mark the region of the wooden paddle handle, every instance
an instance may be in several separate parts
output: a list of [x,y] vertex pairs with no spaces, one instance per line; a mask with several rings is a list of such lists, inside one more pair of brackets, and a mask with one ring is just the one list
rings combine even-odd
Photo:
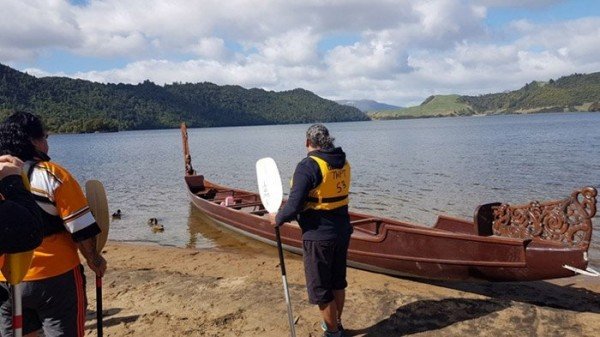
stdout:
[[102,278],[100,277],[96,277],[96,301],[97,309],[96,307],[97,329],[97,333],[98,337],[102,337],[103,335],[103,316],[102,293]]

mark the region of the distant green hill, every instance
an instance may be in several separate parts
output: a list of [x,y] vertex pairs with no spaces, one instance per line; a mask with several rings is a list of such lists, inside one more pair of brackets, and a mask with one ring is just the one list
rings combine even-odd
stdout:
[[183,120],[191,127],[202,127],[349,121],[369,120],[368,116],[356,108],[340,105],[332,101],[324,99],[304,89],[276,92],[259,89],[245,89],[239,86],[220,86],[210,83],[189,83],[160,86],[148,81],[136,85],[124,84],[103,84],[83,80],[60,77],[37,78],[0,64],[0,118],[4,118],[14,110],[19,109],[34,111],[42,117],[50,130],[54,132],[84,132],[166,128],[177,127]]
[[373,100],[361,99],[363,100],[336,100],[337,103],[341,104],[355,107],[364,112],[369,113],[373,111],[394,110],[401,109],[402,107],[387,104],[378,102]]
[[410,118],[433,117],[467,115],[473,114],[472,108],[466,103],[459,102],[460,96],[458,95],[439,95],[435,96],[431,96],[425,100],[422,104],[418,106],[408,107],[403,109],[380,111],[369,114],[374,119],[395,119]]
[[589,74],[575,74],[546,82],[539,82],[535,81],[527,84],[521,89],[508,92],[476,96],[443,95],[431,96],[418,106],[397,110],[379,111],[369,115],[374,119],[394,119],[485,114],[529,113],[554,112],[600,111],[600,72]]
[[600,72],[589,74],[575,74],[546,82],[535,81],[527,84],[521,89],[505,93],[492,94],[477,96],[462,96],[460,101],[470,105],[479,113],[526,113],[568,111],[598,111],[598,105],[600,101]]

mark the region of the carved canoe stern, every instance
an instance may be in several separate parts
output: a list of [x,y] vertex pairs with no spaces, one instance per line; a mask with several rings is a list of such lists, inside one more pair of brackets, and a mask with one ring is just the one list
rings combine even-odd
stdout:
[[499,236],[556,242],[566,247],[575,247],[588,250],[592,235],[592,219],[596,213],[596,204],[597,190],[593,187],[585,187],[573,192],[570,197],[560,200],[541,203],[536,201],[523,205],[516,205],[502,204],[492,207],[493,217],[492,226],[493,234]]

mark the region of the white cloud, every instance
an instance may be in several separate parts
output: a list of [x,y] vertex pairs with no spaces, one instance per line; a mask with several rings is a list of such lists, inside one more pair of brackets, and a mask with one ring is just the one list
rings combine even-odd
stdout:
[[539,8],[560,3],[566,0],[480,0],[479,3],[484,6],[507,7],[512,7],[535,8]]
[[22,71],[30,75],[37,77],[57,76],[61,77],[65,77],[68,75],[63,72],[52,73],[38,68],[24,68],[26,69],[22,69]]
[[32,58],[42,54],[45,49],[54,47],[73,48],[78,46],[82,40],[80,29],[77,22],[73,19],[72,7],[65,2],[56,0],[50,1],[37,0],[33,1],[6,1],[2,3],[0,13],[0,54],[1,60],[11,61],[24,58]]
[[300,30],[294,30],[286,32],[284,34],[267,39],[264,44],[258,47],[260,54],[265,57],[268,61],[278,63],[292,65],[318,62],[317,51],[317,44],[319,40],[319,36],[313,35],[309,29],[302,29]]
[[189,47],[189,51],[190,51],[204,58],[209,59],[214,59],[216,60],[226,58],[229,54],[225,45],[225,41],[222,39],[214,37],[209,37],[207,38],[201,38],[198,43],[193,45]]
[[[421,21],[418,30],[421,36],[417,36],[433,42],[444,47],[450,46],[455,42],[469,38],[483,35],[485,32],[484,27],[482,22],[485,17],[485,11],[480,7],[459,1],[449,0],[437,0],[433,1],[425,1],[418,3],[415,7],[416,11],[421,15]],[[429,43],[430,47],[435,44]]]
[[177,62],[165,60],[147,60],[130,63],[125,68],[102,71],[95,71],[75,73],[73,77],[99,82],[107,83],[140,83],[148,79],[158,84],[168,84],[174,82],[211,82],[222,85],[233,84],[249,87],[261,87],[265,84],[274,84],[277,77],[270,64],[256,63],[245,65],[220,63],[216,61],[196,60]]
[[363,43],[356,43],[351,46],[342,46],[334,48],[327,56],[325,60],[331,72],[338,76],[345,77],[369,77],[382,79],[387,78],[394,78],[400,73],[408,70],[405,56],[400,54],[399,50],[393,46],[392,42],[374,40],[367,44]]
[[517,33],[525,33],[530,32],[534,30],[536,26],[531,22],[525,19],[519,19],[521,20],[516,20],[509,23],[507,28],[513,30]]
[[[0,63],[23,64],[31,74],[48,75],[46,71],[35,64],[35,59],[59,51],[82,57],[129,60],[125,67],[100,71],[72,72],[67,75],[96,81],[137,83],[149,79],[157,83],[210,81],[219,84],[234,84],[271,90],[286,90],[302,87],[328,98],[371,98],[398,105],[417,103],[429,95],[437,93],[477,94],[515,89],[532,80],[543,80],[577,72],[592,72],[600,70],[600,20],[599,16],[545,24],[536,23],[529,18],[518,18],[499,29],[486,27],[486,15],[496,7],[522,7],[530,10],[556,4],[558,0],[503,1],[493,0],[470,1],[466,0],[261,0],[170,0],[93,0],[85,6],[73,6],[64,0],[37,1],[4,0],[0,18]],[[350,37],[345,43],[331,47],[330,42],[335,36]]]
[[137,31],[134,31],[121,34],[101,35],[87,37],[84,43],[81,47],[76,49],[81,55],[87,55],[97,57],[105,57],[107,58],[116,55],[126,55],[129,57],[136,57],[143,56],[145,51],[148,49],[151,42],[146,39],[143,33]]
[[550,52],[555,52],[564,56],[568,56],[570,60],[598,65],[600,58],[598,57],[600,49],[600,17],[593,17],[545,25],[529,25],[526,29],[522,29],[523,36],[516,42],[519,44],[533,46],[538,46]]

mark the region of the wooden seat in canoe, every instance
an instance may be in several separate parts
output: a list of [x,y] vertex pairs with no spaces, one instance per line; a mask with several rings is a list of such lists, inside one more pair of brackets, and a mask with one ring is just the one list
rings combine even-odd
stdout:
[[189,188],[192,193],[196,193],[201,192],[205,190],[204,180],[204,176],[202,175],[192,175],[190,176],[185,176],[185,180]]
[[239,209],[247,207],[252,207],[261,206],[263,202],[259,201],[255,201],[257,202],[238,203],[224,206],[230,208]]
[[350,225],[362,231],[366,232],[373,235],[377,235],[379,232],[381,224],[383,220],[379,218],[362,218],[364,219],[359,219],[351,221],[350,220]]

